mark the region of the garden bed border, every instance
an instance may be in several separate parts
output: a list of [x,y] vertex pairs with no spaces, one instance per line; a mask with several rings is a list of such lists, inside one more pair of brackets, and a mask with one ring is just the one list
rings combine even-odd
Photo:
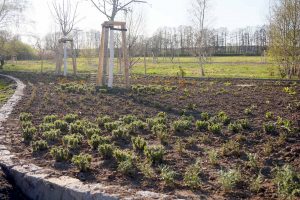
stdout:
[[16,90],[12,97],[0,109],[0,166],[7,175],[13,179],[15,183],[25,195],[31,199],[38,200],[86,200],[107,200],[124,199],[128,200],[141,199],[176,199],[176,197],[148,191],[136,191],[126,187],[117,185],[106,186],[100,183],[92,184],[85,184],[78,179],[73,178],[66,176],[57,175],[54,170],[39,167],[26,161],[27,160],[20,159],[9,150],[10,148],[11,135],[9,135],[9,131],[5,129],[2,125],[7,120],[13,109],[22,98],[24,94],[23,92],[26,86],[22,81],[12,76],[0,74],[0,76],[14,80],[16,82],[17,86]]

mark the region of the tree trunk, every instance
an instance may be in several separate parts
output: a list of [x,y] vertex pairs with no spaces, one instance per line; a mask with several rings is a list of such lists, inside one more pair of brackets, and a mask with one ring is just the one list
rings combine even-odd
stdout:
[[64,76],[67,76],[67,45],[68,44],[64,43]]

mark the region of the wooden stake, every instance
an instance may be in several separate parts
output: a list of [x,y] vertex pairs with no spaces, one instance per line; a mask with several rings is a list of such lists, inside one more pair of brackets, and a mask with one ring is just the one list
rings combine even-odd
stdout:
[[[126,32],[124,31],[122,31],[122,43],[123,55],[123,59],[124,65],[123,63],[124,68],[125,80],[125,85],[127,88],[130,87],[129,78],[129,63],[127,51],[126,34]],[[126,25],[124,23],[121,27],[122,29],[126,29]]]
[[99,55],[99,60],[98,71],[96,85],[99,86],[103,86],[104,84],[104,74],[103,76],[104,72],[104,55],[105,49],[104,45],[105,35],[105,29],[103,25],[102,27],[101,40]]

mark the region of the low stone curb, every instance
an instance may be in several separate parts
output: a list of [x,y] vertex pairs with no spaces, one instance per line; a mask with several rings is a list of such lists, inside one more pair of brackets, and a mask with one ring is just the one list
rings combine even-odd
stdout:
[[9,151],[9,138],[12,136],[7,136],[2,125],[7,119],[17,104],[23,96],[23,92],[26,86],[18,79],[11,76],[0,74],[0,75],[14,80],[17,84],[17,88],[14,94],[0,110],[0,165],[6,174],[12,178],[23,193],[33,200],[112,200],[121,199],[132,200],[143,199],[147,200],[158,199],[176,199],[175,197],[148,191],[135,191],[130,189],[125,186],[106,186],[102,184],[85,184],[78,179],[65,176],[54,175],[56,174],[54,170],[42,168],[18,158],[18,157]]

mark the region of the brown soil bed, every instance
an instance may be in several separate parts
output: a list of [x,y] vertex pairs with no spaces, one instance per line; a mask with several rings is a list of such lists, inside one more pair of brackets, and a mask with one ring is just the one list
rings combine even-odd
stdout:
[[[86,182],[100,182],[108,185],[113,184],[125,185],[137,190],[147,190],[175,195],[182,198],[189,198],[198,199],[202,197],[239,199],[243,198],[252,199],[278,199],[276,186],[272,180],[274,176],[273,170],[276,166],[291,165],[295,171],[300,172],[300,161],[299,156],[300,150],[299,123],[299,100],[300,88],[299,84],[291,82],[254,81],[232,80],[226,81],[214,80],[208,81],[185,80],[174,78],[152,77],[132,77],[132,84],[169,86],[172,91],[155,92],[151,94],[140,94],[131,90],[117,89],[103,93],[89,92],[79,94],[62,90],[60,84],[75,82],[83,85],[88,79],[69,80],[48,75],[22,74],[14,74],[27,84],[24,98],[18,105],[5,125],[8,134],[12,135],[11,140],[11,150],[16,153],[19,157],[27,159],[39,166],[52,168],[56,170],[58,174],[76,177]],[[133,114],[146,123],[146,118],[154,117],[160,112],[167,113],[167,128],[168,137],[164,145],[165,153],[161,165],[166,165],[176,173],[174,185],[168,185],[161,179],[159,165],[153,165],[154,174],[153,178],[146,178],[141,172],[137,166],[146,159],[144,155],[133,150],[131,139],[117,140],[111,138],[111,132],[107,131],[102,127],[102,135],[110,137],[110,142],[122,150],[129,150],[135,154],[134,165],[136,169],[132,175],[124,175],[117,170],[117,164],[114,159],[104,160],[99,154],[97,150],[92,150],[85,138],[79,148],[71,152],[72,154],[87,153],[93,156],[91,170],[87,172],[81,172],[70,162],[56,163],[50,154],[48,150],[33,154],[31,145],[22,141],[22,130],[18,119],[21,112],[28,112],[33,114],[33,123],[37,128],[42,122],[45,115],[55,114],[60,118],[69,113],[77,113],[81,119],[85,118],[94,123],[99,115],[110,115],[115,121],[124,115]],[[228,125],[222,125],[222,134],[214,134],[209,131],[196,130],[195,121],[200,120],[202,112],[206,112],[215,117],[220,111],[224,111],[230,118],[232,122],[242,119],[249,119],[250,129],[241,130],[236,134],[228,130]],[[195,163],[200,158],[201,173],[199,175],[202,184],[194,189],[192,189],[184,184],[184,174],[188,166]],[[218,180],[222,169],[226,171],[230,169],[239,169],[242,176],[241,180],[229,191],[225,191]],[[292,122],[293,134],[288,133],[279,127],[273,134],[264,133],[262,126],[267,122],[276,122],[277,115]],[[175,120],[180,119],[182,115],[193,116],[191,124],[187,130],[179,132],[173,131],[172,124]],[[147,128],[136,132],[132,137],[141,136],[147,141],[148,145],[161,145],[159,139]],[[260,190],[255,193],[249,189],[251,180],[261,172],[263,179]],[[233,141],[240,146],[237,150],[226,155],[221,153],[223,145],[229,141]],[[209,161],[207,152],[214,149],[218,152],[218,164],[212,165]],[[250,168],[247,153],[257,154],[258,168]],[[297,94],[291,95],[282,91],[284,87],[293,88]],[[63,145],[61,141],[49,142],[49,148]],[[274,119],[266,119],[265,112],[274,112]],[[38,140],[42,138],[40,130],[33,140]],[[252,114],[245,114],[245,108],[252,108]],[[182,153],[179,149],[180,145],[184,147]],[[270,151],[265,150],[269,147]]]

